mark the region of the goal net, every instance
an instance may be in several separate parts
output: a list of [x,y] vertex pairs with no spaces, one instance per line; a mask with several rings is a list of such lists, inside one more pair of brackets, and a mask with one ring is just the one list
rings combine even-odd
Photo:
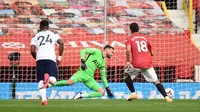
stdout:
[[[159,79],[163,84],[165,88],[170,88],[174,90],[174,98],[179,99],[199,99],[199,77],[200,52],[192,43],[190,39],[190,35],[173,23],[166,15],[166,9],[159,1],[149,0],[0,0],[0,91],[0,99],[39,99],[39,94],[37,89],[37,85],[35,61],[31,56],[29,49],[31,39],[38,30],[39,24],[40,21],[45,19],[50,21],[50,29],[60,35],[64,41],[65,48],[63,58],[61,64],[58,68],[59,72],[59,76],[58,80],[69,79],[78,69],[80,65],[80,55],[79,51],[84,48],[93,47],[101,49],[106,44],[110,44],[115,48],[115,52],[112,58],[107,60],[107,76],[110,87],[114,94],[116,99],[122,99],[127,98],[130,93],[124,82],[123,74],[126,61],[125,48],[125,39],[130,35],[129,24],[133,22],[138,22],[140,29],[140,33],[150,36],[150,40],[152,44],[155,55],[153,58],[153,64]],[[162,97],[152,83],[148,83],[140,73],[134,81],[134,85],[139,99],[160,99]],[[81,91],[85,92],[90,90],[86,88],[83,84],[79,83],[68,87],[55,87],[47,89],[47,95],[49,99],[71,99],[77,91]],[[166,3],[168,8],[177,7],[178,3],[173,0],[166,1]],[[95,78],[103,87],[99,73],[99,71],[96,71]],[[199,12],[199,6],[196,10]],[[196,14],[199,18],[199,13]],[[105,95],[103,99],[107,98]]]

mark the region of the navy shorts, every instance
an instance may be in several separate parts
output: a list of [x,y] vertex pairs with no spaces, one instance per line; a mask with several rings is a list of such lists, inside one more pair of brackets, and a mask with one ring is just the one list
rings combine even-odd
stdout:
[[58,75],[58,71],[57,66],[55,62],[51,60],[39,60],[37,61],[36,62],[36,67],[37,79],[38,81],[43,80],[44,80],[44,74],[47,73],[50,75],[48,76],[52,76],[56,78],[57,80]]

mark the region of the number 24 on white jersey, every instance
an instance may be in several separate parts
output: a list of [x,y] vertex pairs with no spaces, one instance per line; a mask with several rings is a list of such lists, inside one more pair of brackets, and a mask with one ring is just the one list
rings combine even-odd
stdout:
[[51,35],[49,34],[46,36],[48,37],[42,36],[37,37],[37,40],[40,41],[39,47],[40,46],[45,45],[48,41],[51,45],[52,44],[52,40],[49,36]]

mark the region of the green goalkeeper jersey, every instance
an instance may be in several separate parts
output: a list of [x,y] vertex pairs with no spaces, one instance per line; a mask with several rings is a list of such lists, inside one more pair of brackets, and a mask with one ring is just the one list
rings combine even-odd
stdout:
[[100,69],[100,73],[102,81],[105,87],[108,87],[108,84],[106,76],[106,62],[101,51],[101,50],[94,48],[88,48],[84,49],[80,51],[80,55],[81,59],[85,59],[85,63],[87,67],[86,70],[82,70],[80,67],[80,71],[82,71],[94,78],[94,74],[96,70],[96,69]]

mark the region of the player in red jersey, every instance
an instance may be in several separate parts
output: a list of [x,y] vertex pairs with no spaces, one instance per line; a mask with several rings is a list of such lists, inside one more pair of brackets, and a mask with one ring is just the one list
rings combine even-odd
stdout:
[[[130,24],[130,29],[132,33],[132,35],[126,39],[126,51],[127,63],[125,71],[125,81],[127,86],[131,92],[131,93],[130,97],[126,100],[130,101],[133,99],[137,99],[137,95],[136,95],[132,80],[137,76],[140,71],[141,73],[148,82],[153,82],[156,87],[157,87],[158,91],[162,94],[166,101],[167,102],[172,102],[172,98],[171,100],[167,95],[163,86],[157,78],[157,76],[154,69],[152,65],[152,56],[154,55],[152,49],[151,45],[147,39],[147,36],[144,35],[139,33],[139,28],[137,23],[134,23]],[[131,58],[133,60],[130,62]]]

